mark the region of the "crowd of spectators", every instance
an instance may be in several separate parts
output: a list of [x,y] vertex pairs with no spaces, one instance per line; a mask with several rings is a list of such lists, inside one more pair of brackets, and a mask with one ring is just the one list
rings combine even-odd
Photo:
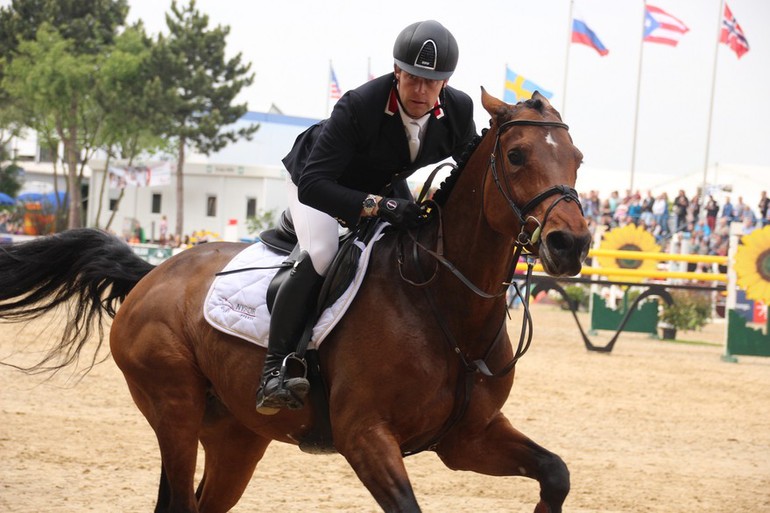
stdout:
[[673,199],[665,192],[655,195],[649,190],[643,198],[639,191],[633,193],[628,189],[623,197],[615,190],[607,198],[601,198],[597,190],[580,195],[585,216],[593,233],[601,225],[607,230],[631,224],[643,227],[652,234],[663,252],[668,251],[672,238],[688,241],[681,247],[687,247],[690,253],[709,255],[727,255],[729,240],[729,225],[734,222],[742,222],[742,233],[747,234],[770,223],[770,201],[765,190],[761,192],[758,202],[752,206],[745,202],[741,195],[734,204],[727,195],[719,203],[712,194],[703,203],[697,193],[689,196],[681,189]]

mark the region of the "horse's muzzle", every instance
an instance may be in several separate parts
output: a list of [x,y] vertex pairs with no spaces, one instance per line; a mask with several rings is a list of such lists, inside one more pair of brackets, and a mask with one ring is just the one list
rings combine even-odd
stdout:
[[553,230],[547,234],[540,247],[539,255],[545,271],[551,276],[573,276],[581,272],[582,264],[586,257],[591,243],[591,237],[590,232],[580,233],[564,230]]

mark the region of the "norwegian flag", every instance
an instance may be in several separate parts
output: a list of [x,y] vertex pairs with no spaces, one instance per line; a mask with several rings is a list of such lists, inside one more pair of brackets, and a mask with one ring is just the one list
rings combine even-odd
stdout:
[[336,100],[341,99],[342,93],[337,80],[336,75],[333,69],[330,64],[330,78],[329,91],[330,99]]
[[727,4],[725,2],[722,23],[722,27],[720,35],[720,42],[729,46],[736,54],[739,59],[742,55],[749,51],[749,46],[742,29],[733,15]]

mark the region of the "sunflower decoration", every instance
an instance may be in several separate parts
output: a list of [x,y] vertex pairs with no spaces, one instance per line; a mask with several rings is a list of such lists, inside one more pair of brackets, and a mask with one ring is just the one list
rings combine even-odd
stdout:
[[741,242],[736,251],[734,268],[736,273],[738,286],[745,291],[748,299],[770,303],[770,225],[763,228],[755,230],[749,234],[742,237]]
[[[604,234],[600,249],[648,252],[660,252],[660,247],[656,244],[654,236],[643,227],[631,224],[615,228]],[[652,271],[657,271],[657,263],[653,260],[645,260],[604,256],[598,256],[597,260],[602,268],[634,269]],[[616,276],[608,276],[608,280],[613,280],[633,282],[640,282],[645,279],[641,277],[620,275]]]

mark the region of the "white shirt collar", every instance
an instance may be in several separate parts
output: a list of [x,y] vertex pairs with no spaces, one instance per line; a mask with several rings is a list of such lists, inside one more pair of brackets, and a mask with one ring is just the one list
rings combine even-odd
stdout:
[[428,113],[419,118],[413,118],[408,115],[404,110],[402,106],[399,101],[398,105],[399,113],[401,117],[404,127],[410,123],[417,123],[420,128],[420,134],[422,138],[425,132],[425,127],[427,123],[431,113]]

